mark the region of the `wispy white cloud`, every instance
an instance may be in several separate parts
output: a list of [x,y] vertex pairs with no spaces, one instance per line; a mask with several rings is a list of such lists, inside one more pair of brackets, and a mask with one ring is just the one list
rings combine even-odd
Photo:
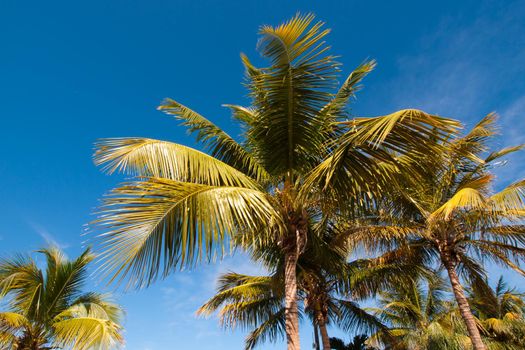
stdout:
[[398,73],[384,86],[390,97],[390,104],[396,108],[411,107],[424,109],[430,112],[472,121],[493,110],[501,111],[521,97],[524,91],[516,93],[515,88],[525,88],[521,78],[525,75],[525,38],[522,34],[525,29],[523,18],[525,11],[525,3],[516,1],[494,9],[487,1],[484,6],[480,6],[474,20],[468,20],[459,15],[442,19],[437,30],[425,36],[420,40],[418,53],[401,56],[397,60]]
[[[525,22],[523,18],[525,11],[525,3],[521,1],[508,2],[507,6],[496,6],[490,2],[483,2],[473,20],[462,18],[461,14],[442,19],[437,30],[423,37],[419,42],[419,53],[403,55],[397,58],[397,72],[384,86],[388,102],[386,107],[390,110],[409,107],[422,109],[428,112],[459,119],[467,124],[467,129],[489,112],[495,111],[500,115],[501,137],[496,140],[493,147],[501,147],[525,143],[525,71]],[[500,186],[514,180],[525,176],[525,156],[519,153],[510,156],[508,164],[496,169]]]
[[32,228],[44,241],[47,245],[53,246],[57,247],[61,249],[67,249],[70,245],[67,243],[63,243],[57,240],[54,235],[50,233],[47,229],[42,226],[41,225],[31,221],[28,222]]

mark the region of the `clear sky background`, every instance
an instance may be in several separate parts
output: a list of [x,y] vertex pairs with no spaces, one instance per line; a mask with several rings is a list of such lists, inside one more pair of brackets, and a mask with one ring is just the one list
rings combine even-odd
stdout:
[[[499,146],[525,143],[525,1],[184,1],[136,0],[44,1],[0,0],[0,254],[34,250],[49,243],[57,244],[73,257],[81,251],[83,225],[93,218],[90,214],[102,195],[123,178],[102,175],[91,161],[93,142],[100,137],[139,136],[166,139],[193,146],[193,141],[173,119],[154,109],[164,97],[171,97],[191,107],[234,134],[238,133],[222,103],[246,104],[246,93],[242,86],[243,72],[238,53],[245,52],[257,63],[262,63],[255,49],[258,27],[263,24],[278,24],[298,12],[313,12],[333,30],[328,39],[347,73],[366,58],[378,59],[378,67],[369,77],[353,106],[354,115],[373,116],[408,107],[459,119],[469,125],[493,110],[501,114],[502,136],[497,142]],[[191,273],[177,273],[143,291],[117,294],[127,311],[126,328],[127,350],[191,349],[241,349],[245,332],[225,333],[217,326],[217,319],[201,320],[194,316],[195,309],[212,294],[217,274],[229,270],[247,273],[260,272],[244,256],[237,255],[218,264],[202,267]],[[499,174],[499,186],[525,176],[525,157],[521,153]],[[310,349],[311,331],[306,324],[301,328],[304,349]],[[506,272],[514,285],[523,286],[523,280]],[[492,277],[503,272],[491,267]],[[261,349],[284,348],[265,344]]]

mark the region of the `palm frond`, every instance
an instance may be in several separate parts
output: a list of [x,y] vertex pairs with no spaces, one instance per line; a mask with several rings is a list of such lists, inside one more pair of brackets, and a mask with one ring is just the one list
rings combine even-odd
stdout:
[[55,317],[53,325],[55,336],[55,344],[62,347],[70,347],[74,350],[86,350],[94,348],[103,350],[113,348],[121,344],[123,340],[120,327],[107,318],[107,316],[103,310],[91,307],[89,310],[81,305],[75,305],[64,311]]
[[522,150],[525,146],[525,144],[520,144],[522,145],[512,146],[506,147],[497,151],[491,152],[485,159],[485,163],[489,163],[501,158],[509,154]]
[[284,338],[285,334],[285,309],[283,308],[271,316],[252,331],[250,333],[247,337],[245,341],[245,349],[247,350],[252,349],[261,343],[266,341],[275,342],[280,338]]
[[98,238],[104,252],[100,255],[104,263],[102,268],[106,275],[111,275],[112,279],[130,277],[129,284],[137,287],[147,285],[161,274],[165,276],[178,267],[191,266],[204,257],[211,259],[217,254],[222,254],[226,238],[247,232],[258,232],[251,242],[260,242],[268,238],[264,230],[256,230],[262,227],[280,227],[279,217],[264,193],[243,187],[213,186],[180,182],[164,179],[152,178],[145,181],[126,184],[115,190],[105,201],[98,218],[93,224],[95,228],[105,231]]
[[402,110],[389,115],[372,118],[359,118],[346,122],[347,130],[339,139],[332,154],[316,167],[309,175],[305,183],[305,187],[310,189],[316,186],[326,190],[333,188],[338,192],[344,193],[355,192],[356,188],[363,192],[371,191],[375,193],[381,190],[385,190],[395,184],[399,172],[403,171],[406,177],[419,177],[415,163],[406,161],[400,162],[402,155],[407,155],[413,159],[424,158],[439,154],[441,150],[438,141],[444,141],[458,127],[458,123],[449,119],[433,116],[418,110]]
[[269,173],[273,175],[284,174],[291,171],[303,172],[314,164],[314,160],[320,153],[322,149],[323,136],[320,132],[323,125],[317,117],[318,113],[333,97],[327,90],[336,86],[335,76],[337,64],[333,61],[333,57],[325,55],[328,48],[322,40],[330,30],[322,29],[323,23],[312,24],[314,17],[310,15],[298,15],[284,24],[276,27],[264,26],[260,29],[261,38],[258,44],[258,48],[262,55],[271,61],[271,67],[258,70],[254,73],[253,67],[249,69],[248,82],[254,106],[257,110],[256,119],[246,133],[248,143]]
[[439,219],[448,220],[451,216],[456,210],[483,209],[486,203],[485,199],[481,193],[477,190],[473,188],[468,187],[464,187],[457,192],[446,202],[429,216],[429,221],[433,221]]
[[142,138],[115,138],[99,140],[95,145],[96,151],[94,155],[95,164],[102,166],[104,171],[110,174],[116,171],[124,172],[128,174],[146,177],[157,177],[169,179],[176,181],[191,182],[216,186],[222,185],[254,188],[258,186],[254,179],[225,163],[209,155],[186,146],[164,141]]
[[210,152],[212,156],[259,181],[265,181],[268,177],[267,172],[247,150],[224,131],[204,117],[183,105],[171,99],[166,99],[158,109],[176,117],[178,119],[183,121],[183,125],[188,127],[189,132],[197,132],[197,141],[205,145]]

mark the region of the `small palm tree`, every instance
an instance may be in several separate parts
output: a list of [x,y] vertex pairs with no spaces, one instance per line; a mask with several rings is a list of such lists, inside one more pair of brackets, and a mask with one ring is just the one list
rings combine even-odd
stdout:
[[485,154],[488,150],[487,144],[495,134],[495,114],[490,114],[479,122],[466,136],[456,138],[449,143],[441,161],[425,165],[429,170],[428,175],[418,179],[418,184],[405,182],[404,189],[391,196],[380,210],[376,225],[364,225],[353,230],[349,236],[353,244],[363,244],[372,249],[398,247],[397,254],[418,255],[439,263],[447,272],[460,312],[476,350],[486,349],[460,280],[461,273],[469,283],[485,280],[483,262],[490,261],[511,268],[525,276],[525,271],[519,266],[525,255],[525,226],[523,222],[525,211],[525,180],[518,181],[496,193],[492,191],[494,177],[490,172],[496,161],[507,154],[520,150],[523,146],[511,147]]
[[21,255],[10,259],[0,260],[0,295],[8,310],[0,313],[0,344],[2,349],[25,350],[42,350],[66,348],[76,350],[99,349],[109,349],[123,343],[120,324],[122,313],[121,308],[109,300],[107,295],[92,292],[84,293],[82,289],[87,277],[87,266],[94,256],[87,250],[74,260],[68,260],[58,248],[49,248],[38,251],[46,257],[46,271],[39,269],[36,262],[29,257]]
[[339,65],[329,53],[324,40],[329,32],[322,22],[315,23],[312,15],[298,15],[281,26],[261,26],[258,48],[263,57],[270,62],[268,67],[258,69],[242,54],[252,104],[248,107],[230,105],[234,117],[244,131],[240,143],[206,118],[174,100],[168,99],[159,109],[179,119],[198,139],[211,155],[174,143],[143,138],[122,138],[101,140],[96,146],[95,162],[109,172],[121,171],[140,176],[137,180],[119,187],[106,199],[97,222],[103,259],[107,274],[116,279],[127,278],[130,286],[144,286],[178,268],[190,267],[203,258],[211,259],[222,252],[230,237],[241,235],[254,246],[269,241],[278,241],[285,258],[284,263],[286,332],[289,350],[299,350],[296,268],[297,260],[304,250],[309,218],[306,209],[311,202],[323,202],[327,205],[366,206],[372,194],[380,195],[400,169],[414,177],[418,167],[409,168],[400,156],[419,157],[440,153],[439,143],[459,126],[456,122],[414,110],[403,110],[382,117],[348,119],[347,106],[363,78],[376,66],[374,61],[366,62],[353,71],[336,91]]
[[454,350],[463,350],[470,347],[470,341],[463,328],[460,320],[455,313],[453,304],[447,300],[447,289],[443,281],[438,278],[434,278],[425,285],[422,280],[392,286],[390,290],[380,293],[379,307],[371,309],[384,323],[390,326],[387,334],[383,329],[369,337],[369,344],[379,347],[383,346],[388,349],[411,350],[441,349]]
[[525,349],[525,294],[518,292],[514,288],[509,288],[501,276],[494,289],[490,288],[488,284],[480,283],[472,286],[468,298],[474,314],[477,318],[481,326],[482,333],[486,338],[490,348]]
[[[405,262],[392,255],[373,259],[362,259],[346,262],[349,254],[344,243],[337,235],[338,230],[333,228],[322,234],[310,234],[305,252],[299,257],[297,269],[298,294],[303,306],[300,310],[301,317],[309,317],[315,329],[319,329],[324,350],[331,350],[327,326],[331,324],[345,331],[363,330],[368,332],[383,329],[387,335],[386,327],[376,318],[365,311],[354,301],[347,297],[352,295],[357,299],[368,298],[387,285],[394,283],[401,284],[420,274],[417,266],[412,268],[413,261]],[[283,271],[284,263],[282,253],[275,245],[252,251],[254,260],[263,262],[273,273],[268,276],[250,276],[229,272],[220,277],[217,293],[198,310],[198,314],[209,315],[219,309],[220,323],[227,328],[241,327],[251,331],[246,342],[246,349],[250,349],[264,340],[275,341],[278,336],[284,334],[285,312]],[[323,237],[325,241],[319,241],[319,237]],[[308,232],[316,231],[315,227]]]

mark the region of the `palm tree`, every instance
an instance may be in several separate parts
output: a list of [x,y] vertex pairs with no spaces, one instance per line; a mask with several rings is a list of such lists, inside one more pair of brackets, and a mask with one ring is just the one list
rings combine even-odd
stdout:
[[509,288],[502,277],[500,277],[494,289],[490,288],[487,283],[479,283],[472,286],[468,296],[469,302],[472,308],[473,312],[481,326],[482,332],[490,348],[525,349],[525,294],[518,292],[513,288]]
[[[303,306],[299,315],[310,319],[314,328],[320,330],[323,350],[332,349],[327,327],[330,323],[345,331],[361,329],[368,332],[386,328],[380,321],[362,309],[355,300],[372,297],[379,289],[394,283],[401,284],[425,272],[412,267],[415,262],[399,260],[397,256],[387,256],[371,259],[361,259],[347,262],[348,252],[345,242],[338,237],[338,230],[333,227],[328,230],[323,226],[326,234],[311,233],[320,228],[310,227],[305,252],[298,259],[297,270],[298,294]],[[198,310],[198,314],[209,315],[219,310],[220,322],[226,328],[240,327],[251,330],[246,342],[246,349],[250,349],[265,340],[275,341],[278,336],[283,334],[285,321],[284,280],[284,255],[274,244],[252,252],[253,260],[262,262],[272,273],[267,276],[250,276],[229,272],[220,277],[217,293]],[[410,269],[410,277],[406,273]],[[353,301],[348,296],[353,296]]]
[[168,99],[158,108],[177,118],[191,131],[211,155],[178,144],[143,138],[122,138],[102,140],[96,144],[95,162],[109,173],[120,171],[139,176],[136,180],[115,189],[102,206],[95,228],[103,232],[98,236],[106,273],[113,280],[128,280],[128,286],[142,287],[178,268],[191,267],[204,258],[208,260],[221,255],[233,236],[243,236],[248,245],[257,245],[277,240],[285,256],[285,299],[286,331],[289,349],[299,349],[296,268],[297,261],[304,249],[308,218],[306,208],[310,202],[364,206],[371,202],[372,195],[391,185],[391,180],[401,169],[415,177],[418,168],[408,168],[403,155],[428,156],[440,152],[439,142],[457,127],[458,123],[416,110],[404,110],[382,117],[347,119],[346,107],[362,80],[375,66],[375,61],[365,62],[352,72],[335,93],[330,92],[336,87],[339,65],[330,54],[324,40],[329,31],[321,22],[315,23],[312,15],[298,16],[277,27],[263,26],[260,30],[259,52],[271,62],[267,68],[257,68],[242,54],[252,104],[248,107],[228,105],[243,130],[242,141],[238,142],[206,118],[174,100]]
[[45,271],[38,268],[36,261],[29,257],[21,255],[0,261],[0,296],[8,310],[0,313],[0,344],[2,349],[31,350],[44,350],[66,348],[75,350],[100,349],[108,349],[116,346],[123,342],[119,323],[123,312],[119,306],[110,301],[107,295],[91,292],[84,293],[82,289],[87,277],[87,266],[94,256],[87,250],[74,260],[68,260],[58,248],[48,248],[38,251],[45,256],[47,265]]
[[454,139],[447,145],[441,161],[428,164],[429,175],[418,179],[419,185],[412,183],[392,196],[387,203],[383,203],[375,225],[364,225],[349,232],[350,241],[373,248],[381,247],[386,250],[398,246],[397,254],[418,254],[438,262],[447,272],[455,298],[475,350],[485,349],[479,330],[460,281],[460,274],[473,283],[486,279],[482,263],[489,261],[511,268],[525,276],[525,271],[518,266],[525,255],[525,228],[523,221],[525,210],[525,180],[518,181],[495,193],[491,190],[494,177],[489,171],[500,158],[512,152],[520,150],[524,146],[510,147],[487,154],[487,144],[495,134],[495,115],[491,114],[484,118],[465,136]]
[[404,284],[393,285],[390,289],[381,293],[379,300],[379,307],[371,309],[384,323],[390,326],[387,334],[383,329],[370,337],[368,342],[375,346],[383,346],[387,349],[412,350],[437,349],[460,350],[470,348],[470,341],[463,329],[460,319],[455,314],[453,304],[447,300],[447,289],[440,278],[434,278],[425,285],[422,280],[414,281]]

